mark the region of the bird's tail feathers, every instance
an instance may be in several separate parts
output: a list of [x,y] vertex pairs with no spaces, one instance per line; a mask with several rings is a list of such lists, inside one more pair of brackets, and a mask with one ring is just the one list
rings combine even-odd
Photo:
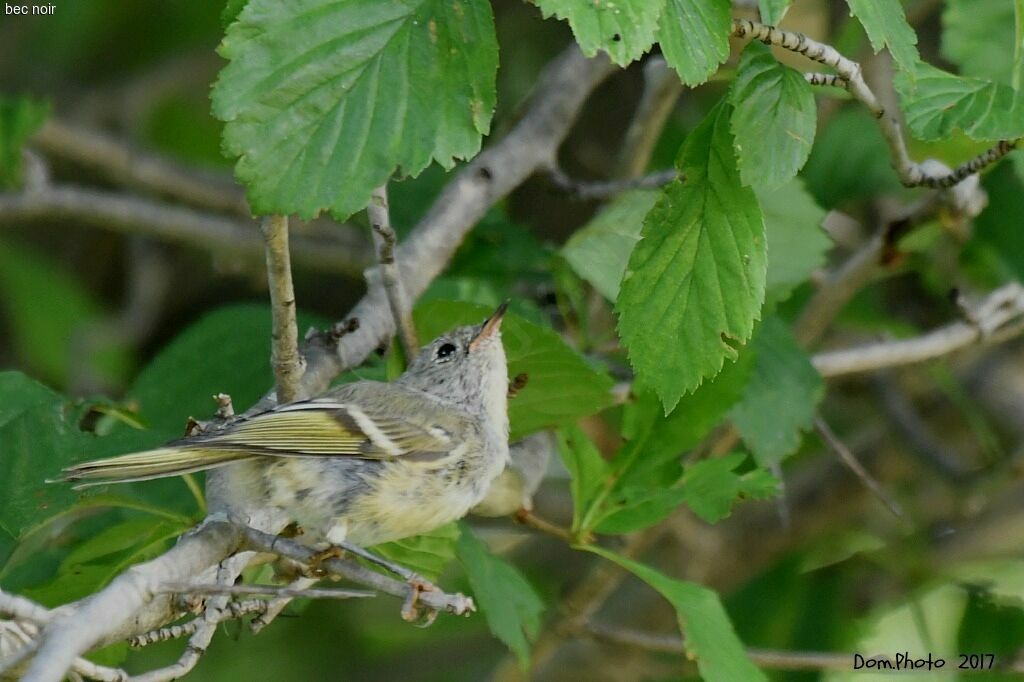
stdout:
[[211,469],[230,463],[253,458],[258,456],[249,450],[223,448],[181,447],[172,446],[81,463],[64,469],[57,481],[73,481],[76,489],[112,483],[121,483],[148,480],[185,474]]

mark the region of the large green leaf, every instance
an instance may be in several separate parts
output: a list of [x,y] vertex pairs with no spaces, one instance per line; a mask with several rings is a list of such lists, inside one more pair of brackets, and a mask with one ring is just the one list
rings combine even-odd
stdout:
[[[529,382],[509,403],[511,439],[516,440],[535,431],[573,422],[579,418],[599,411],[610,404],[612,382],[608,375],[591,368],[578,353],[565,344],[555,332],[530,322],[515,314],[508,313],[502,325],[502,334],[511,378],[525,372]],[[458,302],[434,300],[416,307],[414,315],[419,334],[424,342],[460,325],[478,324],[494,310],[482,306]]]
[[101,354],[84,344],[86,328],[100,317],[100,306],[91,298],[86,288],[56,263],[31,249],[0,240],[0,306],[8,314],[10,339],[23,365],[42,378],[58,386],[65,386],[70,378],[69,373],[75,365],[85,366],[101,378],[115,384],[122,380],[130,362],[126,349],[122,344],[108,343]]
[[36,525],[71,504],[76,496],[67,485],[47,484],[44,480],[57,474],[62,467],[70,464],[82,449],[88,448],[92,438],[79,430],[69,406],[62,397],[22,374],[15,372],[1,372],[0,377],[0,498],[0,529],[16,539],[26,529]]
[[528,666],[530,650],[528,638],[534,638],[539,630],[544,604],[531,585],[515,567],[491,553],[466,524],[462,524],[457,546],[457,552],[473,591],[473,597],[485,616],[491,632],[511,649],[524,667]]
[[694,583],[671,578],[654,569],[600,547],[591,545],[583,548],[621,566],[659,592],[676,610],[679,626],[684,635],[683,641],[688,657],[695,659],[702,679],[708,682],[767,682],[767,678],[749,659],[717,594],[712,590]]
[[730,100],[734,108],[731,121],[742,181],[749,186],[775,188],[793,178],[807,160],[811,150],[816,128],[817,110],[811,87],[801,73],[780,63],[767,46],[753,40],[744,50],[736,77],[730,89]]
[[225,123],[224,148],[237,159],[236,174],[247,186],[249,201],[256,213],[296,213],[307,218],[327,209],[342,219],[366,206],[373,188],[385,182],[396,170],[411,176],[419,173],[434,159],[446,167],[476,154],[488,130],[494,106],[497,49],[490,3],[485,0],[250,0],[227,31],[219,52],[229,60],[213,90],[213,113]]
[[887,46],[895,61],[904,69],[911,70],[919,58],[916,46],[917,38],[913,28],[908,23],[900,0],[848,0],[851,13],[856,16],[864,27],[876,53]]
[[825,264],[827,251],[831,248],[832,242],[822,227],[826,212],[818,206],[805,188],[802,180],[797,178],[774,190],[755,189],[764,217],[768,249],[766,304],[773,304],[784,300],[817,269]]
[[22,165],[22,148],[31,135],[38,129],[49,115],[49,104],[26,97],[10,97],[0,96],[0,189],[16,188],[21,183]]
[[760,17],[762,22],[769,25],[778,25],[784,16],[791,3],[791,0],[759,0],[758,6],[759,6]]
[[1013,48],[1015,38],[1014,3],[1009,0],[998,0],[980,3],[973,0],[947,0],[942,13],[941,53],[943,57],[958,66],[962,75],[987,79],[1010,84],[1014,63],[1006,57]]
[[975,140],[1013,139],[1024,135],[1024,95],[1003,84],[978,79],[955,76],[930,65],[919,62],[911,73],[899,72],[894,81],[900,96],[907,123],[914,135],[922,140],[934,140],[947,137],[959,129]]
[[663,17],[659,25],[657,37],[666,60],[678,73],[683,83],[693,86],[705,82],[729,56],[729,37],[731,33],[731,0],[666,0]]
[[736,165],[729,125],[731,107],[723,102],[689,135],[683,149],[680,167],[686,178],[668,185],[645,221],[642,238],[632,253],[618,298],[619,330],[639,379],[658,393],[668,413],[675,407],[680,397],[720,371],[726,358],[735,358],[737,350],[750,336],[764,298],[767,259],[763,220],[754,191],[742,185]]
[[615,0],[611,2],[595,2],[591,0],[534,0],[545,16],[553,16],[568,20],[574,35],[582,50],[588,56],[594,56],[598,50],[606,51],[615,63],[624,66],[638,58],[650,49],[655,39],[655,32],[666,0]]
[[729,516],[734,504],[741,499],[763,499],[776,495],[778,482],[766,469],[756,468],[744,473],[734,471],[747,459],[743,453],[732,453],[725,456],[700,461],[687,467],[680,486],[685,503],[701,518],[711,524]]
[[741,400],[730,412],[732,420],[760,464],[767,466],[778,462],[798,449],[803,431],[812,425],[818,403],[824,395],[824,385],[820,376],[811,364],[805,352],[799,347],[786,324],[775,316],[765,320],[752,343],[754,355],[754,368]]
[[584,227],[574,232],[562,249],[562,255],[578,275],[593,285],[595,289],[611,301],[617,298],[621,281],[628,264],[629,256],[640,236],[644,218],[658,199],[658,192],[650,190],[634,190],[621,195],[605,207]]

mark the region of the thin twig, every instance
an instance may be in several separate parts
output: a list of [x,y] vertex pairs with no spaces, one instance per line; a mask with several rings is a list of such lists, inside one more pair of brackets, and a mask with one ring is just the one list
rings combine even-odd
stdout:
[[201,584],[183,582],[165,584],[161,590],[168,593],[183,594],[243,596],[268,596],[293,599],[301,598],[318,599],[342,599],[375,597],[376,593],[364,590],[329,588],[298,588],[287,586],[245,584],[235,585]]
[[278,403],[290,402],[298,396],[298,389],[304,367],[304,360],[298,348],[298,333],[296,317],[296,304],[291,269],[289,247],[288,220],[286,216],[275,215],[264,219],[262,228],[266,246],[266,263],[273,322],[271,359],[275,377]]
[[48,609],[26,598],[7,593],[0,589],[0,615],[31,622],[36,625],[45,625],[50,621],[51,615]]
[[[258,633],[273,622],[284,610],[292,600],[291,596],[279,595],[268,601],[265,609],[250,624],[250,630],[254,633]],[[310,588],[318,582],[319,578],[314,578],[302,576],[294,580],[288,587],[294,590],[304,590]]]
[[[342,577],[387,594],[404,598],[416,594],[419,603],[431,610],[438,612],[446,612],[458,615],[466,615],[475,610],[473,600],[459,593],[448,594],[439,590],[432,590],[417,592],[415,587],[367,568],[355,562],[340,558],[328,558],[317,564],[330,574]],[[254,551],[267,552],[291,559],[308,566],[318,558],[316,550],[284,537],[276,536],[250,528],[242,528],[247,546]]]
[[854,98],[861,102],[876,119],[889,147],[895,169],[902,183],[908,187],[925,186],[936,188],[951,187],[1012,150],[1017,143],[1013,141],[1003,140],[987,151],[947,173],[936,173],[911,159],[908,152],[900,123],[895,116],[887,112],[864,80],[861,65],[845,57],[832,47],[814,40],[800,33],[785,30],[744,19],[733,19],[732,34],[737,37],[749,37],[803,55],[807,58],[835,69],[840,77],[846,81],[846,88]]
[[66,161],[97,171],[110,181],[155,195],[168,197],[189,205],[213,211],[231,213],[242,218],[250,218],[251,214],[243,189],[229,175],[205,172],[196,168],[188,168],[170,160],[135,148],[123,141],[91,129],[63,122],[58,119],[50,119],[32,138],[31,144],[48,156]]
[[537,516],[527,509],[520,509],[513,515],[516,522],[544,533],[560,539],[568,543],[575,542],[571,532],[567,529],[557,525]]
[[[263,257],[264,245],[251,221],[208,213],[185,207],[121,193],[90,189],[69,185],[55,185],[37,192],[0,193],[0,226],[21,222],[47,222],[86,225],[109,231],[153,237],[161,240],[207,250],[229,253],[254,260]],[[291,252],[296,264],[314,270],[359,276],[374,257],[365,239],[360,238],[351,226],[334,226],[329,237],[321,233],[300,233],[293,235]]]
[[[202,618],[196,618],[187,622],[161,628],[129,638],[128,643],[132,648],[141,648],[156,643],[191,636],[196,630]],[[234,601],[230,602],[218,615],[219,622],[235,619],[240,619],[252,613],[261,613],[265,611],[268,605],[268,601],[261,599],[250,599],[252,600]]]
[[367,211],[373,233],[373,238],[380,266],[380,276],[403,348],[407,362],[411,362],[419,350],[419,346],[411,312],[410,302],[406,295],[395,260],[395,250],[397,242],[397,236],[391,224],[386,184],[374,189]]
[[841,460],[892,513],[896,517],[905,521],[906,517],[900,505],[862,465],[849,448],[837,437],[828,424],[821,416],[816,416],[815,421],[815,428],[826,444]]
[[976,320],[955,322],[914,338],[882,342],[846,349],[822,352],[813,356],[812,363],[822,376],[828,378],[870,372],[882,369],[919,363],[945,356],[978,344],[1001,342],[1024,333],[1024,288],[1014,282],[992,292],[982,303]]
[[678,177],[678,172],[674,169],[659,171],[645,176],[604,181],[585,181],[572,178],[568,175],[557,165],[549,169],[549,175],[555,185],[575,198],[583,200],[602,199],[608,198],[632,189],[657,189],[669,183]]

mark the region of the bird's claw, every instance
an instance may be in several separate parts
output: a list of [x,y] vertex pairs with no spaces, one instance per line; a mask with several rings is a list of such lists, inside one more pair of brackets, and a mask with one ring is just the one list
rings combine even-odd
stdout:
[[429,627],[437,617],[437,611],[433,609],[427,609],[422,612],[419,606],[419,595],[425,591],[432,591],[437,588],[428,581],[419,577],[413,577],[408,580],[409,590],[401,611],[402,618],[407,622],[422,621],[416,624],[420,627]]
[[310,577],[322,578],[327,575],[327,571],[322,568],[322,563],[331,559],[341,558],[345,556],[345,550],[335,545],[333,545],[316,553],[308,562],[307,569]]

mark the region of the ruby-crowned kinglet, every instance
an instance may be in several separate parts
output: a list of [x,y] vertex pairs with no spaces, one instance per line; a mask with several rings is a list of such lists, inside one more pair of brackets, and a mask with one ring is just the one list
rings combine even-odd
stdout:
[[500,331],[505,304],[480,325],[457,328],[427,344],[399,378],[390,384],[368,381],[346,384],[313,399],[292,402],[235,422],[220,432],[178,440],[159,449],[80,464],[64,470],[62,480],[85,481],[80,486],[151,479],[223,467],[208,484],[212,510],[249,518],[255,510],[270,508],[303,528],[314,541],[351,542],[364,547],[423,533],[460,518],[481,501],[508,461],[507,369]]

